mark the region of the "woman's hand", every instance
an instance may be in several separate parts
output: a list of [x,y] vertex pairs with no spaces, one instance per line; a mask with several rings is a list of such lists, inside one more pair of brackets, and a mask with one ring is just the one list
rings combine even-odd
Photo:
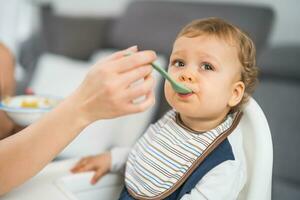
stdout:
[[[81,116],[90,123],[99,119],[103,119],[112,118],[128,114],[140,112],[144,111],[152,105],[154,104],[154,96],[153,94],[154,80],[151,74],[152,70],[150,63],[156,59],[156,54],[152,51],[143,51],[137,52],[137,47],[132,47],[128,49],[114,53],[109,57],[95,64],[90,71],[81,85],[70,97],[72,103],[77,102],[74,106],[78,108]],[[147,97],[141,102],[137,103],[133,103],[134,100],[142,96]],[[131,86],[135,81],[145,78],[144,79],[143,83]],[[130,52],[131,56],[124,56]]]
[[89,171],[94,171],[95,173],[91,181],[91,184],[96,184],[100,178],[106,174],[110,171],[111,163],[111,154],[108,152],[104,153],[99,155],[86,157],[80,160],[71,170],[71,172],[76,173],[84,172]]

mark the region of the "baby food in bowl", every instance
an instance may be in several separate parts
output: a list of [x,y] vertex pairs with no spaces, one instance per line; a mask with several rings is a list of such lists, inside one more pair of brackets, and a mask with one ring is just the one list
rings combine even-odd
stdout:
[[26,126],[32,123],[38,119],[44,114],[52,109],[58,104],[60,100],[59,98],[43,96],[33,95],[20,95],[22,96],[8,97],[1,101],[0,108],[0,109],[5,111],[12,120],[16,123],[20,125]]

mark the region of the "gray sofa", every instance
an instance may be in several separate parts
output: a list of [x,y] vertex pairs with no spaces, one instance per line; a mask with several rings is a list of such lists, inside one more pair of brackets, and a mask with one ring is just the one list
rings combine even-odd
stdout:
[[273,189],[273,200],[287,200],[300,199],[300,174],[298,170],[300,169],[300,156],[298,148],[299,147],[300,137],[298,126],[300,122],[300,46],[279,46],[277,47],[266,49],[261,55],[258,64],[261,70],[260,77],[260,83],[254,95],[256,99],[263,109],[269,122],[272,135],[274,150]]

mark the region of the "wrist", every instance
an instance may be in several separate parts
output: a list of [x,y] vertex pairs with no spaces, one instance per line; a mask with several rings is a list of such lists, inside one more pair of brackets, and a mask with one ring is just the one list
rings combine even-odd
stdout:
[[71,121],[69,122],[72,123],[74,125],[79,129],[83,129],[93,122],[89,119],[87,114],[83,108],[83,107],[80,102],[81,102],[80,99],[77,99],[76,96],[72,95],[68,97],[59,104],[58,109],[63,109],[64,111],[64,112]]
[[[76,90],[68,97],[67,97],[66,101],[68,101],[68,104],[73,105],[74,109],[75,109],[79,119],[80,120],[86,125],[90,124],[95,121],[103,119],[105,119],[106,118],[102,115],[106,113],[104,113],[99,111],[100,110],[95,110],[95,108],[91,108],[91,105],[93,105],[93,101],[95,101],[94,97],[88,94],[82,86],[81,86]],[[86,98],[87,95],[90,98]]]

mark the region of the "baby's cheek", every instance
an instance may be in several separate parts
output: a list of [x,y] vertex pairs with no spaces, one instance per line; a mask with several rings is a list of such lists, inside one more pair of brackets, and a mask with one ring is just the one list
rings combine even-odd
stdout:
[[164,91],[165,97],[168,103],[171,104],[172,100],[172,95],[174,92],[169,82],[167,80],[164,85]]

